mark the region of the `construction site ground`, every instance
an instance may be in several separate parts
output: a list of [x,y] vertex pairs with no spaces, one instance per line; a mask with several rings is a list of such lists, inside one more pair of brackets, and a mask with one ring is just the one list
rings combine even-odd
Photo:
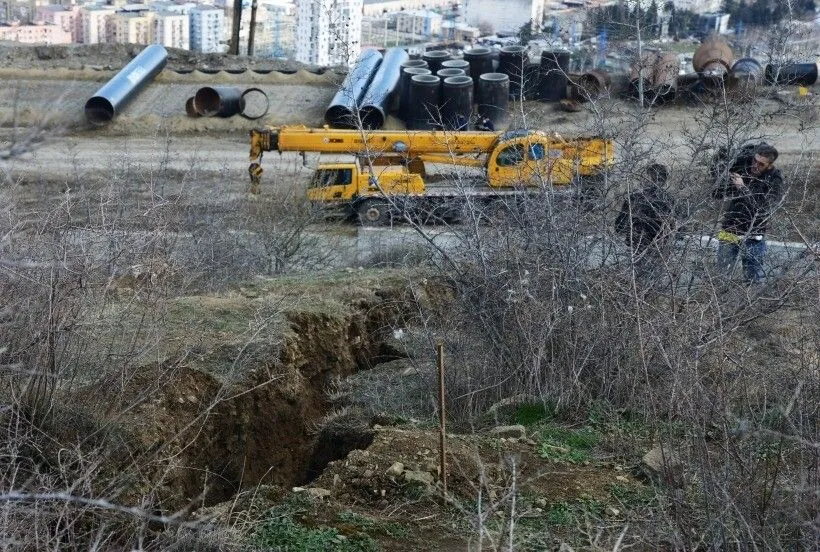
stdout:
[[[252,537],[259,546],[286,533],[320,544],[308,550],[463,550],[480,542],[490,549],[503,541],[510,522],[509,488],[520,484],[525,498],[512,518],[527,527],[516,544],[523,550],[559,549],[563,542],[577,541],[593,519],[604,533],[583,536],[613,543],[627,520],[644,522],[652,532],[648,509],[659,500],[640,468],[641,456],[652,447],[651,439],[632,436],[628,447],[617,429],[595,428],[597,442],[581,457],[567,456],[572,447],[561,443],[544,446],[540,436],[561,422],[546,418],[506,434],[490,434],[492,427],[519,422],[515,409],[500,414],[477,435],[450,434],[448,460],[450,474],[448,499],[442,500],[437,451],[439,436],[426,403],[427,419],[390,418],[368,428],[363,443],[343,458],[334,458],[307,483],[308,459],[293,462],[292,471],[235,495],[214,495],[197,514],[202,519]],[[41,215],[76,192],[100,194],[100,199],[120,202],[127,218],[145,217],[164,202],[183,202],[174,208],[217,216],[239,203],[256,201],[249,197],[247,132],[254,127],[297,124],[317,127],[344,74],[282,62],[254,63],[259,72],[241,72],[241,59],[174,52],[171,68],[159,75],[108,126],[97,128],[86,124],[82,106],[131,57],[129,47],[105,49],[56,48],[41,51],[5,45],[0,48],[0,167],[5,185],[28,213]],[[355,352],[329,352],[335,340],[310,351],[299,350],[299,335],[320,336],[331,328],[342,344],[350,335],[352,304],[365,311],[406,283],[403,275],[358,270],[359,259],[344,256],[366,242],[355,227],[317,223],[308,230],[333,257],[328,277],[258,280],[256,287],[238,283],[222,295],[173,299],[175,312],[187,313],[176,334],[164,336],[178,350],[198,350],[206,372],[241,348],[260,302],[288,300],[287,321],[295,331],[283,334],[304,365],[340,363],[339,376],[352,376]],[[779,148],[784,172],[800,165],[810,179],[795,186],[804,222],[817,228],[818,157],[820,137],[816,96],[800,97],[795,88],[761,97],[755,105],[774,111],[785,105],[784,116],[762,118],[757,134]],[[686,194],[686,173],[712,153],[706,148],[692,156],[705,115],[722,103],[663,105],[641,124],[648,152],[673,167],[674,192]],[[303,455],[317,423],[330,404],[326,395],[301,404],[310,380],[305,374],[289,379],[287,389],[239,407],[251,412],[265,405],[276,411],[264,425],[264,445]],[[522,126],[568,135],[594,135],[603,127],[613,132],[636,124],[635,105],[625,100],[603,100],[576,114],[559,110],[556,105],[531,102],[513,105],[512,128]],[[270,111],[260,120],[187,117],[184,102],[200,87],[215,84],[262,88],[270,100]],[[161,437],[217,384],[208,376],[177,376],[156,390],[156,403],[138,411]],[[270,182],[283,183],[300,192],[311,171],[297,155],[269,153],[263,163]],[[417,386],[418,367],[396,360],[375,366],[372,377]],[[212,313],[236,312],[235,328],[191,331],[191,324],[208,325]],[[94,214],[73,221],[71,229],[79,244],[101,224]],[[175,233],[193,232],[204,221],[193,216],[174,226]],[[110,197],[109,175],[116,175],[121,197]],[[724,112],[744,116],[745,107],[727,102]],[[480,525],[465,522],[476,512],[487,513]],[[211,444],[218,453],[236,451],[229,445]],[[228,426],[214,429],[215,439],[232,431]],[[280,430],[294,419],[301,420],[297,429]],[[400,121],[390,117],[388,128],[401,128]],[[133,282],[122,283],[127,292],[138,286]],[[260,460],[254,469],[264,475]]]

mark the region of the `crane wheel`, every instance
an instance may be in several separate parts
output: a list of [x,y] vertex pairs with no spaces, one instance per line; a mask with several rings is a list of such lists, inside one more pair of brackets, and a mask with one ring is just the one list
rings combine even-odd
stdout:
[[356,209],[359,222],[362,226],[381,226],[386,225],[389,221],[389,203],[383,200],[373,199],[368,199],[361,202]]

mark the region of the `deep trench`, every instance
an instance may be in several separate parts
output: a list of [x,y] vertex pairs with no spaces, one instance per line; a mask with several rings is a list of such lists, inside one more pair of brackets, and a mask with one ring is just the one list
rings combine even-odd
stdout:
[[[321,423],[336,405],[328,397],[328,383],[332,376],[346,377],[362,370],[375,369],[379,364],[407,357],[404,353],[394,348],[375,334],[371,334],[369,343],[356,354],[349,355],[357,361],[347,366],[333,364],[325,359],[321,368],[306,366],[297,369],[305,378],[303,392],[287,395],[275,386],[243,395],[241,399],[223,405],[215,418],[219,423],[211,427],[204,446],[206,453],[193,464],[198,472],[204,468],[213,472],[202,505],[209,506],[229,500],[241,491],[262,484],[276,484],[286,488],[304,485],[319,477],[331,462],[345,458],[354,449],[365,449],[371,444],[375,435],[369,420],[362,416],[337,423]],[[186,484],[183,494],[192,499],[202,492],[203,481],[198,475]]]

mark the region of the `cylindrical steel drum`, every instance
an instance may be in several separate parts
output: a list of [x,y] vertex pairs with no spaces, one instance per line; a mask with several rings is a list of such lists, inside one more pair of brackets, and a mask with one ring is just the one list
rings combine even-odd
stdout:
[[244,110],[245,104],[244,96],[242,90],[236,87],[226,86],[215,86],[211,87],[203,87],[198,90],[194,97],[193,105],[197,113],[202,116],[207,116],[230,117],[240,113]]
[[445,129],[452,130],[468,130],[473,108],[473,82],[471,77],[462,75],[445,78],[442,87],[442,97],[440,110]]
[[382,62],[366,92],[360,108],[360,117],[363,128],[368,129],[378,129],[382,128],[389,113],[390,107],[399,92],[399,84],[401,65],[408,60],[408,53],[402,48],[390,48],[385,52]]
[[443,68],[434,73],[442,79],[444,79],[455,76],[464,76],[466,72],[462,69],[454,68]]
[[440,97],[441,79],[434,75],[413,75],[410,80],[408,121],[410,129],[417,130],[428,130],[440,128],[440,115],[438,111]]
[[605,95],[611,86],[611,79],[609,73],[601,70],[593,70],[581,74],[576,80],[574,84],[575,96],[579,101],[583,102],[595,100]]
[[400,86],[399,117],[407,124],[409,121],[410,102],[409,95],[411,78],[415,75],[429,75],[431,74],[429,69],[422,67],[404,67],[402,70],[399,88]]
[[547,52],[542,52],[540,58],[541,77],[540,86],[540,100],[546,102],[558,101],[567,97],[568,73],[569,69],[570,53],[566,51],[549,51]]
[[814,63],[807,63],[805,64],[775,65],[770,64],[766,66],[765,73],[766,82],[789,85],[811,86],[818,80],[818,66]]
[[527,50],[525,46],[517,45],[503,47],[499,54],[499,61],[498,72],[505,74],[509,77],[509,91],[510,95],[516,98],[521,97],[524,75],[524,69],[528,60]]
[[478,110],[478,115],[483,118],[485,117],[491,120],[496,130],[501,130],[507,127],[509,123],[509,76],[502,73],[487,73],[480,76],[478,90],[477,106]]
[[463,56],[464,60],[468,61],[470,66],[469,75],[473,78],[474,84],[474,90],[476,94],[479,81],[480,75],[494,72],[492,53],[489,48],[477,47],[464,51]]
[[428,67],[434,75],[438,70],[442,68],[442,62],[453,58],[450,52],[445,50],[431,50],[422,54],[422,59],[428,63]]

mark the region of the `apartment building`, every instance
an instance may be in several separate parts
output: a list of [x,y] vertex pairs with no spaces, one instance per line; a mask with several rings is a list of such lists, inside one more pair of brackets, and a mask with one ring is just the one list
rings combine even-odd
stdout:
[[111,42],[121,44],[151,44],[153,41],[153,14],[146,12],[117,12],[112,16],[111,23]]
[[189,31],[190,49],[195,51],[211,53],[224,51],[221,45],[222,41],[223,30],[225,27],[225,15],[222,9],[206,5],[200,5],[189,10]]
[[[295,49],[295,19],[296,9],[292,0],[260,0],[259,5],[267,10],[267,18],[264,24],[264,34],[270,37],[270,49],[264,51],[272,57],[293,57]],[[262,56],[263,52],[257,47],[256,52]]]
[[411,33],[415,35],[425,36],[440,35],[443,19],[442,15],[431,10],[409,10],[401,12],[396,15],[396,31],[403,33]]
[[361,30],[363,0],[296,0],[296,44],[295,59],[301,62],[318,65],[353,65],[360,50]]
[[51,4],[43,6],[38,6],[36,14],[36,20],[45,24],[57,26],[70,34],[72,42],[80,42],[80,7],[76,5],[68,6]]
[[71,42],[71,33],[56,25],[40,23],[41,24],[26,25],[15,22],[10,24],[4,24],[0,25],[0,41],[13,41],[32,44],[66,44]]
[[456,2],[453,0],[364,0],[363,5],[363,15],[366,17],[380,17],[387,13],[393,13],[403,11],[431,9],[438,9],[449,8]]
[[112,6],[104,6],[92,5],[80,7],[79,28],[79,42],[86,44],[90,44],[107,43],[112,42],[110,35],[111,28],[110,22],[116,12],[116,8]]
[[189,16],[185,14],[166,11],[153,12],[153,43],[162,45],[169,48],[190,49],[190,33],[189,35],[190,23]]

